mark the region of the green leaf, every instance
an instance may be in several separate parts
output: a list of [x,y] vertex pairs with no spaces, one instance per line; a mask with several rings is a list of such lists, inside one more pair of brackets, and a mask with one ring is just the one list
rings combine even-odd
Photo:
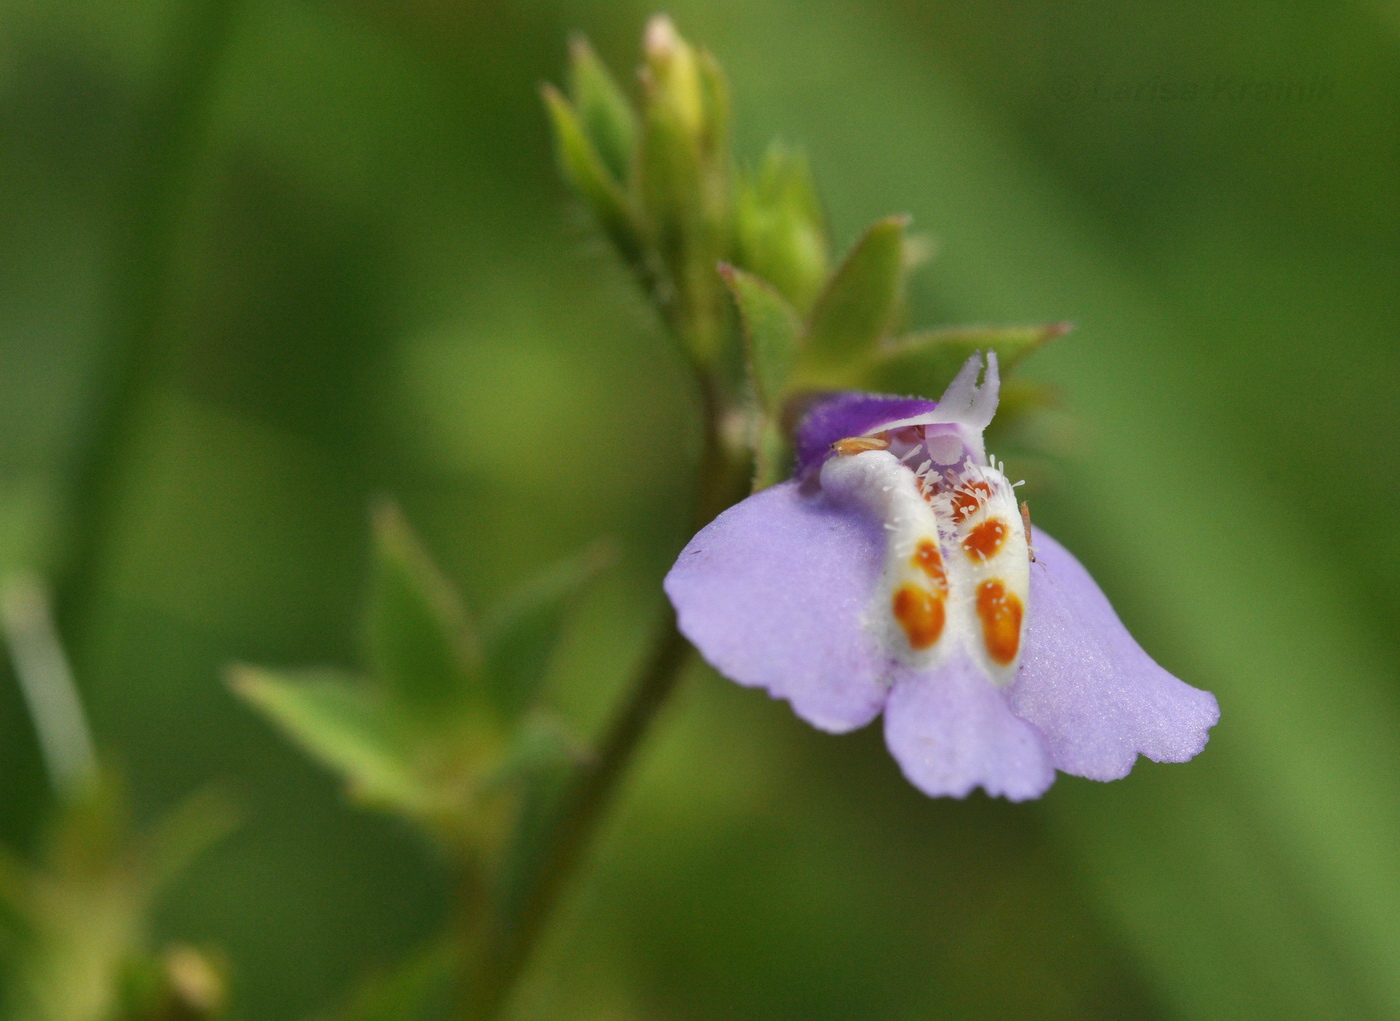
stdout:
[[800,333],[800,321],[797,313],[774,287],[755,275],[725,264],[720,264],[719,272],[727,284],[737,306],[742,320],[747,366],[760,405],[771,417],[779,412],[797,356]]
[[570,41],[570,95],[583,132],[592,144],[603,165],[616,183],[624,188],[629,176],[631,162],[637,139],[636,115],[612,74],[597,56],[586,38],[577,35]]
[[238,823],[238,812],[231,796],[225,789],[215,786],[197,792],[184,799],[166,816],[139,839],[140,854],[144,863],[145,883],[152,894],[179,878],[199,856],[235,829]]
[[914,394],[937,398],[969,356],[978,351],[996,351],[1002,375],[1008,373],[1029,354],[1051,340],[1068,332],[1070,325],[1062,322],[1034,326],[957,328],[922,332],[906,336],[877,352],[870,362],[864,384],[878,390]]
[[560,169],[566,180],[588,205],[605,233],[634,271],[645,274],[645,259],[640,228],[625,193],[611,174],[603,158],[585,131],[574,108],[552,85],[542,86],[542,93],[551,122]]
[[584,587],[615,560],[611,548],[605,544],[599,544],[553,566],[532,580],[493,614],[485,630],[484,674],[497,710],[502,720],[515,720],[532,705],[546,674],[561,631],[569,613]]
[[464,609],[450,583],[436,567],[395,506],[384,503],[374,513],[375,564],[366,623],[370,667],[374,679],[406,713],[429,725],[451,723],[469,711],[481,709],[480,655]]
[[735,201],[735,232],[741,266],[768,280],[801,311],[809,311],[829,273],[830,257],[828,231],[808,163],[804,155],[775,144],[768,150],[757,174],[744,179]]
[[461,955],[457,948],[449,944],[437,944],[418,951],[393,967],[374,973],[363,979],[348,1005],[334,1015],[338,1021],[421,1021],[446,1016],[448,1001],[461,968]]
[[344,777],[357,797],[371,803],[416,814],[429,806],[430,794],[415,777],[405,735],[377,693],[332,671],[315,671],[288,675],[241,665],[230,670],[229,683],[235,692],[270,719],[307,752]]
[[751,490],[756,492],[782,481],[791,469],[793,458],[791,445],[779,419],[767,414],[757,414],[755,418],[751,443],[754,453],[754,471]]
[[852,249],[818,298],[809,320],[804,361],[817,371],[846,366],[871,351],[892,327],[901,302],[905,275],[904,236],[909,218],[898,216],[880,220],[870,227]]

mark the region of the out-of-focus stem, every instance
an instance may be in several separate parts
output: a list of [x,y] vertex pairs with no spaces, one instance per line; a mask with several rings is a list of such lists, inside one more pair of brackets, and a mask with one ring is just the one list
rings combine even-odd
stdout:
[[161,363],[161,334],[181,221],[188,207],[198,155],[202,147],[215,89],[237,18],[240,0],[196,0],[188,4],[170,45],[163,71],[157,75],[147,109],[139,124],[126,203],[114,241],[111,285],[114,304],[96,388],[71,466],[64,513],[67,541],[56,588],[58,620],[72,650],[81,657],[96,594],[111,548],[122,479],[136,442],[148,384]]
[[96,763],[91,736],[72,672],[55,630],[46,592],[37,578],[24,574],[6,579],[0,587],[0,622],[18,683],[31,716],[49,780],[57,795],[72,796],[96,776]]
[[[581,772],[553,826],[543,860],[521,910],[508,919],[496,918],[488,929],[480,963],[464,988],[463,1021],[491,1021],[500,1015],[552,911],[587,850],[590,838],[603,818],[638,747],[679,680],[690,648],[678,629],[673,609],[666,602],[651,647],[620,711],[605,734],[595,758]],[[697,374],[702,381],[704,434],[693,523],[695,531],[747,492],[747,470],[726,451],[721,434],[722,408],[718,394],[706,375]]]

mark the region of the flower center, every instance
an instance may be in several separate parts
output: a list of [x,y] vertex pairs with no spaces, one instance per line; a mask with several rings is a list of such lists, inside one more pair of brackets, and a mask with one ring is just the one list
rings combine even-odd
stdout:
[[881,521],[887,534],[886,566],[876,602],[866,618],[894,654],[920,665],[930,664],[954,647],[963,646],[998,684],[1010,684],[1018,667],[1029,592],[1029,551],[1024,523],[1013,490],[998,464],[979,464],[957,433],[935,426],[916,426],[838,441],[821,472],[821,488],[833,499],[858,502]]

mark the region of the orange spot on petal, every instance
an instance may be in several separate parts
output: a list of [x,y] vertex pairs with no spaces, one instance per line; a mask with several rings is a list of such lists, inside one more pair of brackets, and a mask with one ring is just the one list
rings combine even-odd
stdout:
[[1006,525],[1000,518],[991,518],[979,524],[963,539],[962,546],[969,556],[975,560],[989,560],[999,552],[1009,533]]
[[1019,649],[1024,608],[1020,599],[1013,593],[1008,592],[1001,581],[993,579],[984,582],[979,586],[977,594],[977,613],[982,623],[984,643],[992,660],[1001,665],[1008,665],[1015,660]]
[[920,570],[930,578],[940,590],[946,591],[947,583],[945,567],[938,545],[930,539],[924,539],[919,541],[911,561],[912,565]]
[[913,585],[904,585],[895,591],[892,602],[892,610],[895,618],[902,628],[911,647],[916,650],[929,649],[939,640],[945,624],[945,609],[942,596]]
[[952,497],[954,523],[960,523],[980,509],[984,500],[992,495],[991,487],[984,482],[976,481],[958,489]]

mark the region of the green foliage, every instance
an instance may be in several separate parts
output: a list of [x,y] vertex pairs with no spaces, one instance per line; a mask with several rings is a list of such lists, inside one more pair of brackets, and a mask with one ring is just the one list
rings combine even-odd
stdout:
[[745,341],[745,352],[748,371],[760,408],[769,417],[781,414],[783,401],[798,354],[802,327],[796,311],[774,287],[754,274],[722,264],[719,271],[730,289],[740,313]]
[[[770,146],[756,172],[731,180],[732,157],[728,151],[729,102],[726,81],[713,56],[681,39],[668,18],[657,16],[645,31],[641,111],[635,113],[589,46],[580,38],[570,48],[570,99],[547,86],[544,93],[565,178],[580,195],[717,394],[729,395],[728,408],[747,417],[745,454],[751,461],[756,489],[782,479],[790,460],[791,411],[815,390],[863,387],[938,397],[966,358],[976,350],[997,350],[1005,375],[1031,350],[1064,330],[1060,327],[936,331],[894,339],[905,311],[906,277],[926,253],[919,239],[908,236],[908,217],[891,216],[871,224],[833,271],[825,216],[806,157],[779,144]],[[714,272],[717,267],[739,316],[736,332]],[[998,424],[1004,429],[1034,404],[1008,405]],[[728,375],[740,363],[748,377],[741,386]],[[739,392],[753,395],[751,407],[732,399]]]
[[867,363],[865,385],[872,389],[914,394],[936,398],[970,355],[978,351],[996,351],[1002,374],[1011,374],[1024,358],[1048,342],[1069,332],[1068,323],[1053,323],[1037,326],[1015,327],[963,327],[924,331],[902,336],[879,349]]
[[646,264],[640,225],[622,185],[611,176],[602,156],[584,128],[574,107],[552,86],[544,85],[542,92],[551,120],[560,167],[565,178],[587,203],[609,239],[647,286],[651,286],[650,269]]
[[619,186],[625,186],[631,175],[631,165],[638,132],[637,118],[630,104],[610,72],[593,51],[586,38],[577,35],[570,43],[569,95],[574,108],[577,112],[583,132],[594,147],[607,171]]
[[477,635],[456,592],[430,558],[395,506],[384,502],[373,512],[374,564],[366,615],[367,660],[370,672],[393,708],[422,729],[452,728],[486,710]]
[[454,725],[458,720],[481,712],[483,690],[478,642],[456,592],[429,557],[395,506],[386,503],[376,509],[373,518],[375,560],[366,621],[369,669],[392,702],[422,726]]
[[436,809],[433,787],[418,772],[414,758],[414,727],[401,711],[379,690],[333,671],[320,670],[303,673],[284,673],[249,667],[233,667],[229,681],[235,692],[269,718],[309,754],[344,777],[353,796],[364,803],[416,817],[431,818]]
[[481,645],[459,597],[395,508],[383,503],[374,514],[374,564],[366,620],[369,675],[361,680],[330,670],[287,672],[242,666],[230,670],[229,685],[312,756],[343,778],[352,797],[366,805],[406,817],[469,861],[488,857],[510,827],[508,804],[536,772],[539,760],[576,759],[552,725],[541,730],[538,699],[557,640],[582,589],[612,560],[608,549],[601,545],[547,569],[489,617]]
[[903,295],[905,271],[905,232],[909,222],[907,217],[895,216],[876,221],[859,239],[823,288],[808,320],[805,359],[819,373],[846,368],[872,353],[876,346],[892,329]]
[[829,273],[830,245],[826,222],[806,156],[775,143],[768,149],[756,173],[742,178],[735,201],[736,250],[741,264],[768,281],[802,313],[810,309]]
[[9,946],[3,1008],[6,1021],[169,1021],[219,1017],[223,1005],[221,980],[211,971],[197,990],[188,981],[204,958],[190,950],[173,950],[163,958],[151,956],[147,926],[153,899],[179,877],[189,863],[233,827],[232,812],[225,798],[210,792],[187,800],[155,827],[143,833],[133,832],[123,791],[112,778],[99,775],[61,805],[45,833],[37,861],[31,866],[5,853],[0,868],[0,897],[8,923]]
[[439,944],[414,953],[396,966],[376,971],[363,980],[348,1004],[334,1015],[335,1021],[427,1021],[445,1016],[449,998],[461,969],[460,948],[449,944]]
[[599,544],[545,570],[504,603],[488,619],[484,626],[484,677],[497,714],[502,720],[515,721],[535,703],[568,616],[584,589],[616,559],[610,545]]

